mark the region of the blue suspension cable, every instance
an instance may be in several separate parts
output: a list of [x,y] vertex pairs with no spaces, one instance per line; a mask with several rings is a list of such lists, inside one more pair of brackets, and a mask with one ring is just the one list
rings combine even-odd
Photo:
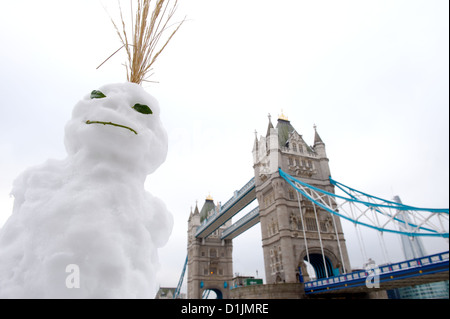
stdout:
[[[418,237],[422,236],[433,237],[440,237],[449,238],[449,233],[438,233],[437,231],[423,227],[419,227],[419,229],[430,232],[428,233],[417,233],[401,231],[379,227],[359,221],[339,213],[331,209],[314,199],[309,195],[294,184],[293,181],[308,188],[324,194],[350,202],[362,204],[371,207],[382,207],[403,210],[411,210],[426,211],[434,213],[441,213],[448,214],[450,209],[434,209],[418,208],[401,204],[395,202],[391,202],[394,205],[380,204],[376,204],[359,200],[349,194],[350,198],[331,193],[308,184],[301,181],[291,176],[283,171],[279,167],[279,175],[300,193],[314,203],[332,214],[336,215],[357,224],[383,232],[383,231],[405,235],[412,237]],[[372,198],[376,198],[390,204],[390,201],[388,201],[371,196],[355,190],[355,191]],[[332,184],[337,186],[337,184],[350,188],[333,180]],[[417,225],[409,224],[412,226],[417,227]]]

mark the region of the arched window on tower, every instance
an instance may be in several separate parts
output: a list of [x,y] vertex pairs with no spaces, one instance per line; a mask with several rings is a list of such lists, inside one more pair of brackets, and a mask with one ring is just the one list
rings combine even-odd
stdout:
[[306,225],[306,229],[309,231],[318,231],[317,226],[317,225],[316,221],[314,217],[306,217],[305,219]]
[[295,198],[294,192],[291,188],[291,190],[289,190],[288,195],[289,193],[289,198],[290,200],[294,200]]

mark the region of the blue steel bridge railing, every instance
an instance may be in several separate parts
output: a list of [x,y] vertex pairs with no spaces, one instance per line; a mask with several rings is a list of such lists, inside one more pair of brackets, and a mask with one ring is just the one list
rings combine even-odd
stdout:
[[378,267],[374,266],[370,271],[362,270],[342,275],[305,282],[305,292],[308,294],[365,286],[370,275],[372,279],[376,275],[380,277],[380,282],[385,282],[419,276],[432,273],[448,271],[449,259],[449,251],[441,253],[422,257],[391,264],[383,265]]
[[187,266],[188,262],[188,256],[186,256],[185,262],[183,268],[179,281],[177,287],[173,296],[173,299],[178,299],[180,295],[181,289],[183,282]]

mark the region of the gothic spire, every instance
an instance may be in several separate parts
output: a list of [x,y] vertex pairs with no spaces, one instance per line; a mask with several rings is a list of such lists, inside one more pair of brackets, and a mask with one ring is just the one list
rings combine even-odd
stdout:
[[257,131],[256,130],[254,131],[255,137],[253,149],[253,151],[257,151],[259,150],[258,141],[257,135]]
[[324,144],[324,143],[319,135],[317,131],[317,127],[314,123],[315,136],[314,137],[314,146],[318,144]]
[[270,129],[273,129],[274,127],[271,121],[271,116],[269,112],[268,116],[269,122],[267,130],[266,137],[270,135]]
[[194,215],[198,215],[199,213],[198,205],[198,201],[196,201],[195,210],[194,211]]

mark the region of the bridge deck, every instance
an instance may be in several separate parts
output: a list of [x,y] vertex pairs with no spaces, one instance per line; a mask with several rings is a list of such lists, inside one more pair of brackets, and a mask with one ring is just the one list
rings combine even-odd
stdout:
[[[362,270],[351,273],[324,279],[317,280],[305,283],[305,290],[306,294],[334,293],[333,292],[345,293],[368,292],[376,290],[387,290],[401,287],[417,285],[433,282],[449,280],[449,252],[445,252],[438,254],[382,266],[373,273]],[[378,276],[379,282],[379,288],[369,288],[370,283],[374,283],[372,279],[374,276]],[[366,282],[370,280],[369,285]]]

